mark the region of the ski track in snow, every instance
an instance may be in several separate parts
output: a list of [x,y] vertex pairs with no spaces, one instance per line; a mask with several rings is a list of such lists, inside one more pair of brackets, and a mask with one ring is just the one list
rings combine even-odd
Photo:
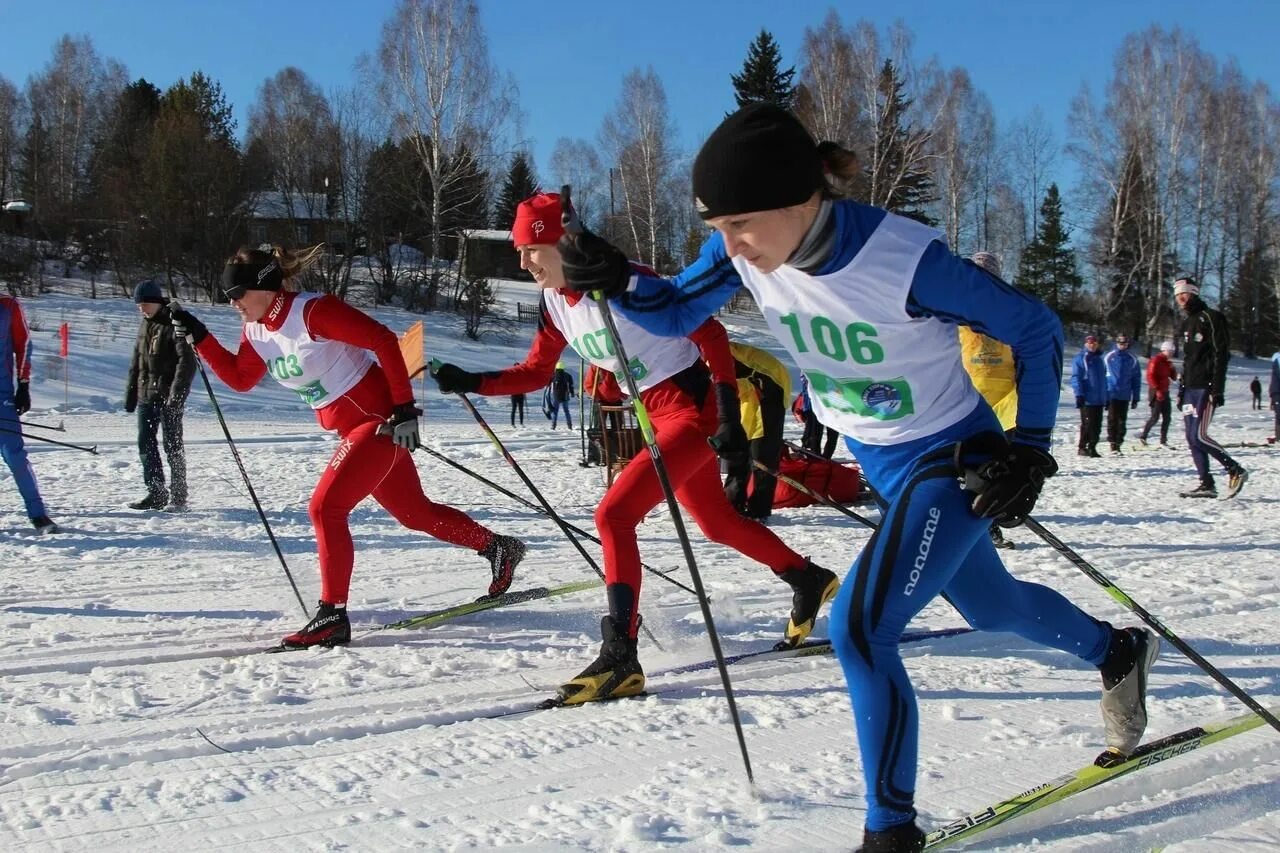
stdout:
[[[350,603],[356,641],[350,648],[276,655],[256,654],[299,625],[303,615],[252,506],[197,375],[185,424],[193,510],[180,516],[127,510],[142,491],[133,420],[119,406],[137,315],[129,301],[47,296],[24,303],[37,320],[33,421],[66,424],[66,433],[34,433],[99,448],[97,457],[29,441],[35,473],[62,534],[41,538],[28,529],[9,472],[0,465],[0,618],[6,641],[0,649],[0,837],[21,850],[326,849],[538,850],[763,849],[851,850],[860,840],[864,814],[861,766],[840,669],[833,656],[742,662],[731,669],[758,786],[749,791],[716,671],[651,676],[647,698],[487,720],[484,716],[528,707],[595,656],[604,597],[598,589],[475,614],[426,631],[374,631],[380,623],[474,599],[489,582],[484,559],[402,528],[370,501],[351,515],[358,553]],[[1076,415],[1066,394],[1054,450],[1062,467],[1039,504],[1039,519],[1262,703],[1278,701],[1280,532],[1276,527],[1280,454],[1271,447],[1229,448],[1253,475],[1234,502],[1177,499],[1195,479],[1186,450],[1134,452],[1088,461],[1074,456]],[[1102,746],[1097,673],[1072,659],[1006,634],[967,634],[903,647],[920,700],[921,738],[917,794],[922,824],[928,829],[1088,763]],[[1260,851],[1280,848],[1280,734],[1265,727],[1084,793],[975,837],[969,849],[1080,851]],[[319,588],[306,500],[335,443],[289,393],[269,384],[239,396],[211,380],[266,514],[309,608]],[[551,521],[423,453],[417,461],[428,494],[531,546],[515,588],[586,579],[591,571]],[[604,486],[601,468],[581,468],[580,434],[549,430],[533,401],[524,428],[509,428],[507,398],[474,402],[565,519],[587,531]],[[765,647],[779,636],[791,598],[767,571],[690,530],[727,655]],[[1236,701],[1166,643],[1150,680],[1151,736],[1242,712]],[[646,573],[642,608],[664,651],[642,642],[642,661],[650,674],[711,656],[696,602],[686,593]],[[428,389],[423,433],[431,447],[522,496],[525,488],[457,402]],[[1026,530],[1012,530],[1007,562],[1022,577],[1050,584],[1100,618],[1136,625],[1102,590]],[[870,531],[826,508],[779,510],[771,527],[814,560],[843,572]],[[454,318],[427,315],[427,348],[472,369],[497,368],[521,359],[532,327],[478,343],[463,339]],[[1223,443],[1263,441],[1271,413],[1248,411],[1246,384],[1265,364],[1237,359],[1215,433]],[[670,520],[660,507],[639,529],[646,564],[688,578]],[[57,322],[72,322],[70,408],[62,406],[63,379],[49,375]],[[778,352],[759,321],[727,316],[734,336]],[[961,622],[945,603],[934,602],[912,628],[949,628]],[[233,315],[201,305],[195,309],[225,341],[239,334]],[[419,317],[382,309],[374,314],[399,332]],[[532,301],[520,284],[506,295]],[[93,347],[76,335],[93,328]]]

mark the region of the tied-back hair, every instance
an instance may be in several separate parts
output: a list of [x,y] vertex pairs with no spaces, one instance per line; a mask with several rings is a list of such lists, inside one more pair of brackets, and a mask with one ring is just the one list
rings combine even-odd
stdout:
[[279,265],[286,290],[296,291],[301,289],[301,282],[294,280],[320,256],[324,248],[324,242],[311,247],[295,250],[291,250],[279,245],[271,245],[269,250],[259,248],[241,247],[227,262],[231,264],[268,264],[274,259]]
[[856,184],[863,178],[861,164],[856,154],[833,141],[823,141],[816,146],[819,157],[822,161],[827,180],[822,192],[823,198],[834,199],[847,198],[856,193]]

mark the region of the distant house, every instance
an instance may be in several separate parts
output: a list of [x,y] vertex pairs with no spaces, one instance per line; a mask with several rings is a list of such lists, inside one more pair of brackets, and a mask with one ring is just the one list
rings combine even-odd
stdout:
[[346,252],[347,234],[342,222],[335,215],[338,206],[322,193],[299,193],[288,195],[278,191],[262,191],[253,197],[246,223],[247,244],[253,246],[271,243],[293,248],[313,245],[323,241],[334,253],[342,254]]
[[512,236],[510,230],[468,229],[462,231],[459,237],[459,253],[461,274],[464,279],[495,278],[532,281],[532,276],[520,268],[519,257],[512,244]]

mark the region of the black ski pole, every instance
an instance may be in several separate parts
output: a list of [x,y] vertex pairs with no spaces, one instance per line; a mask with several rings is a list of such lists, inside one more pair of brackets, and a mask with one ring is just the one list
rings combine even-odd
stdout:
[[60,422],[57,426],[53,426],[31,422],[19,420],[19,424],[23,426],[61,432],[65,432],[66,430],[63,422]]
[[[250,496],[286,576],[302,609],[304,617],[309,617],[310,613],[303,599],[263,510],[255,490],[248,475],[226,421],[222,413],[201,358],[195,350],[192,336],[188,334],[185,339],[192,348],[198,370],[232,455],[247,488]],[[175,301],[170,303],[171,309],[180,309],[180,305]]]
[[[556,514],[549,503],[527,475],[465,393],[457,392],[456,394],[490,441],[529,489],[534,496],[600,579],[606,581],[605,575],[599,566],[568,528],[563,519]],[[660,649],[664,649],[648,629],[642,626],[647,636]],[[440,365],[439,359],[431,359],[431,368],[433,375]]]
[[[754,792],[754,779],[741,721],[737,708],[732,686],[705,590],[687,533],[649,417],[630,369],[630,362],[625,350],[607,299],[603,294],[598,292],[591,294],[598,304],[607,333],[612,341],[634,408],[635,415],[661,487],[695,587],[710,642],[720,675],[748,780]],[[562,223],[566,232],[573,236],[580,236],[585,232],[571,204],[571,187],[567,184],[561,187]]]
[[[448,465],[472,477],[500,493],[545,516],[554,518],[555,514],[494,482],[426,445],[422,445],[420,449]],[[672,577],[667,573],[649,566],[641,562],[642,568],[677,587],[690,593],[695,593],[695,590]],[[600,539],[591,533],[564,520],[562,516],[560,518],[571,531],[598,544],[602,544]]]
[[68,443],[46,438],[17,430],[0,427],[0,432],[19,435],[25,438],[67,448],[89,453],[95,455],[98,453],[96,445],[89,447]]
[[1103,588],[1113,599],[1134,613],[1229,692],[1280,732],[1280,720],[1197,652],[1156,617],[1147,611],[1101,572],[1032,517],[1027,517],[1024,522],[1026,526]]

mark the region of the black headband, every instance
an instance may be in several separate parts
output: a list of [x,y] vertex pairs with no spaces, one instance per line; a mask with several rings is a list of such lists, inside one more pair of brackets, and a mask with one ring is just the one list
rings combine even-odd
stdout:
[[224,268],[222,279],[222,289],[229,295],[234,293],[241,294],[248,290],[275,291],[280,290],[283,284],[282,270],[274,259],[266,263],[229,263]]

